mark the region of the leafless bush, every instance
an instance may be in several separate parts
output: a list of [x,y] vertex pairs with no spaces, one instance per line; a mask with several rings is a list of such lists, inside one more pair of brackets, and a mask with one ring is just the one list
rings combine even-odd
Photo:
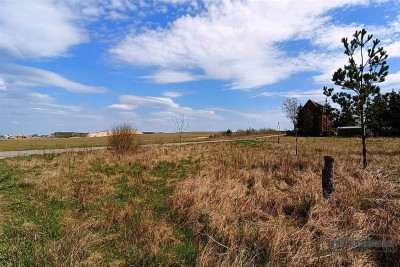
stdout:
[[178,134],[179,134],[179,142],[181,146],[182,144],[182,137],[185,132],[186,132],[190,125],[190,118],[186,117],[183,113],[178,116],[174,116],[173,119],[174,124]]
[[130,124],[125,123],[116,126],[112,128],[111,132],[108,138],[108,143],[111,148],[119,155],[125,154],[136,149],[137,148],[139,144],[138,139],[136,134],[137,130],[137,129],[131,126]]

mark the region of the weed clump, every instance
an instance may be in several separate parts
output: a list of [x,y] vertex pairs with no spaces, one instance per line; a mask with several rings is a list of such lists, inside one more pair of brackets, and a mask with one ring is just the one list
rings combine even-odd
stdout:
[[114,127],[113,128],[108,138],[108,142],[109,146],[110,147],[114,150],[117,155],[121,155],[126,154],[129,152],[136,150],[139,145],[138,139],[136,136],[137,130],[129,124],[125,123]]

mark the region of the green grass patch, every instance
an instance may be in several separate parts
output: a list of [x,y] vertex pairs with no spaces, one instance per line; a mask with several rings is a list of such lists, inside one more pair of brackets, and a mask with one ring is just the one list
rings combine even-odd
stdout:
[[194,174],[197,169],[197,168],[193,163],[190,157],[186,159],[185,158],[180,160],[179,164],[171,163],[173,162],[162,161],[157,164],[150,173],[150,174],[164,179],[169,178],[180,178],[184,177],[189,173]]
[[0,237],[0,266],[42,266],[49,265],[49,259],[45,252],[47,243],[59,238],[62,234],[60,223],[60,218],[64,207],[63,203],[56,200],[43,198],[35,195],[34,186],[20,180],[29,173],[11,168],[1,160],[0,165],[0,194],[3,194],[9,202],[7,213],[7,217],[4,223],[2,233]]
[[245,140],[236,140],[231,142],[231,144],[236,145],[245,146],[249,146],[253,147],[258,146],[265,142],[266,141],[261,140],[249,139]]
[[[71,249],[74,249],[85,236],[70,236],[76,226],[64,223],[66,216],[79,223],[93,220],[100,223],[89,227],[91,234],[98,235],[101,239],[98,244],[88,244],[84,251],[79,251],[75,263],[82,264],[94,251],[102,256],[102,263],[107,265],[118,261],[128,266],[190,266],[196,263],[197,252],[197,243],[191,231],[178,225],[169,208],[168,198],[176,181],[196,172],[197,168],[190,158],[185,158],[176,163],[165,161],[160,162],[150,170],[146,170],[139,162],[130,163],[115,161],[103,161],[100,157],[94,160],[82,170],[74,173],[76,166],[72,166],[72,172],[65,173],[63,178],[72,183],[71,193],[63,202],[47,196],[46,192],[40,189],[41,183],[28,183],[30,179],[43,179],[43,170],[57,168],[56,158],[45,158],[38,158],[37,164],[25,169],[9,166],[5,160],[0,161],[0,194],[4,195],[7,203],[7,217],[0,233],[0,266],[51,266],[63,264],[69,265]],[[158,247],[155,253],[150,247],[152,228],[160,225],[171,230],[174,238],[167,238],[154,245]],[[104,179],[109,179],[109,186],[114,187],[114,192],[103,196],[94,196],[94,201],[89,201],[84,199],[94,188],[104,183]],[[49,248],[61,246],[59,251],[50,253]],[[15,158],[16,161],[31,160],[33,158]],[[98,179],[99,173],[105,174],[107,178]],[[120,214],[129,211],[125,216]],[[77,160],[72,164],[80,164]],[[54,186],[62,186],[56,182]]]

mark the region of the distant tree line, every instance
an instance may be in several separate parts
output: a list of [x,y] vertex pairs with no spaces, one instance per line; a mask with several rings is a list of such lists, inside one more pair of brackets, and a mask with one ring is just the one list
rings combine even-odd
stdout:
[[[365,120],[367,128],[371,129],[374,135],[383,136],[400,136],[400,90],[397,92],[393,90],[392,91],[384,94],[379,93],[373,98],[368,100],[366,105]],[[333,108],[328,104],[327,112],[334,128],[345,126],[359,125],[360,123],[358,119],[350,108],[347,102],[339,103],[341,110]]]
[[[255,129],[250,127],[247,129],[238,129],[235,134],[237,136],[246,136],[258,134],[269,134],[273,133],[278,132],[277,130],[269,128],[267,128]],[[227,135],[229,135],[230,128],[226,132]],[[231,131],[230,136],[232,133]]]
[[88,133],[71,132],[56,132],[51,135],[57,138],[62,138],[79,137],[87,137],[88,135]]
[[277,130],[271,128],[267,128],[255,129],[251,127],[250,127],[246,129],[239,129],[236,131],[235,132],[230,129],[228,129],[225,131],[219,132],[215,134],[210,135],[209,137],[212,138],[224,136],[248,136],[262,134],[275,134],[282,133]]
[[400,89],[397,93],[393,90],[391,92],[384,94],[379,94],[375,97],[371,103],[367,103],[366,116],[367,126],[372,130],[375,135],[379,135],[400,136]]

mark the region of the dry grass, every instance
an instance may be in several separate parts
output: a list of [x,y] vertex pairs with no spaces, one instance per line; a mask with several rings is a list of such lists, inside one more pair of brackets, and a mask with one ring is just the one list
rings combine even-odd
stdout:
[[[75,138],[38,138],[16,139],[0,139],[0,151],[10,151],[33,150],[56,149],[84,147],[99,147],[108,145],[108,137],[79,137]],[[141,144],[158,144],[186,142],[203,141],[225,139],[235,139],[242,138],[242,135],[234,133],[231,137],[227,137],[218,132],[186,132],[182,134],[182,140],[180,140],[179,133],[165,133],[143,134],[136,137]],[[275,132],[261,132],[259,133],[250,133],[251,137],[260,137],[268,135],[280,134]]]
[[125,154],[129,152],[133,152],[138,148],[139,144],[139,143],[136,132],[137,132],[137,129],[128,124],[122,124],[117,126],[116,126],[111,130],[111,134],[108,138],[108,145],[119,155]]
[[[9,151],[32,150],[72,148],[77,147],[91,147],[108,146],[108,137],[90,137],[92,138],[85,137],[81,138],[77,138],[39,138],[17,139],[0,139],[0,151]],[[152,134],[145,134],[137,136],[141,144],[152,144],[175,143],[179,143],[179,135],[176,133],[156,133]],[[208,137],[215,132],[189,132],[183,134],[182,139],[183,142],[206,140],[211,139]]]
[[[282,266],[373,266],[385,264],[392,266],[398,264],[400,254],[365,252],[319,256],[319,244],[316,240],[332,231],[355,231],[365,233],[387,234],[400,239],[400,139],[369,139],[370,164],[367,170],[362,169],[360,139],[320,138],[300,138],[299,157],[295,157],[293,138],[282,138],[279,146],[274,139],[265,142],[239,141],[229,144],[208,144],[178,147],[140,147],[138,153],[125,155],[119,160],[108,151],[63,154],[0,160],[0,192],[7,200],[9,210],[0,243],[0,264],[27,265],[136,265],[252,266],[257,265]],[[335,197],[328,200],[322,199],[321,176],[324,155],[335,155]]]

